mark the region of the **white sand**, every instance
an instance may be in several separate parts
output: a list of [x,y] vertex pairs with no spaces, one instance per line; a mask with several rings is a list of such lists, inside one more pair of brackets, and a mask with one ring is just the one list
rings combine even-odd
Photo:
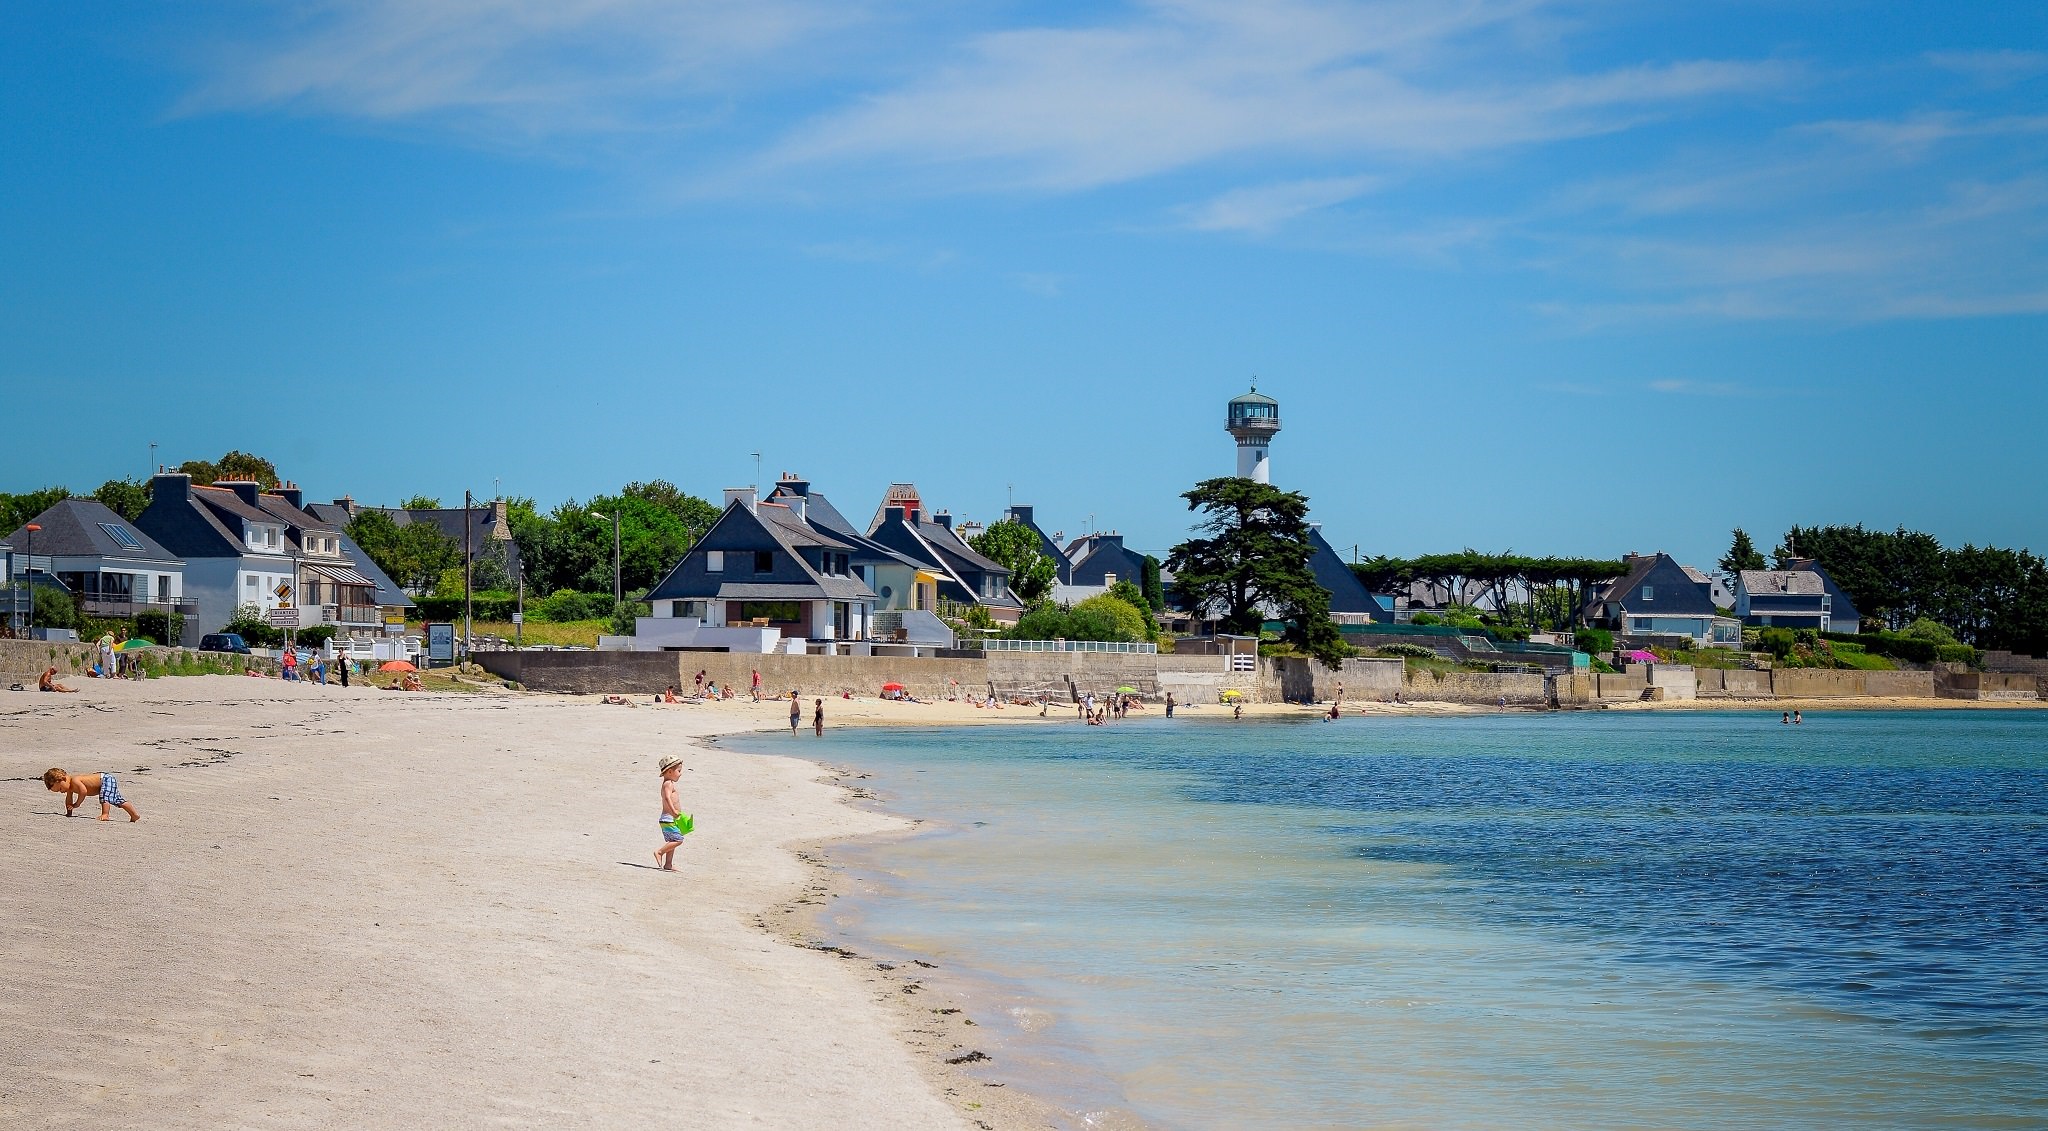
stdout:
[[[737,729],[787,708],[623,708],[532,695],[409,695],[208,676],[117,685],[74,679],[75,697],[0,692],[0,903],[0,1127],[205,1127],[727,1126],[920,1128],[972,1126],[926,1065],[917,1064],[859,965],[778,941],[755,920],[814,879],[791,847],[902,825],[848,806],[811,763],[687,747],[688,736]],[[38,779],[46,766],[116,773],[143,822],[68,820]],[[645,868],[658,841],[656,758],[672,750],[688,755],[682,790],[699,828],[678,854],[678,875]]]

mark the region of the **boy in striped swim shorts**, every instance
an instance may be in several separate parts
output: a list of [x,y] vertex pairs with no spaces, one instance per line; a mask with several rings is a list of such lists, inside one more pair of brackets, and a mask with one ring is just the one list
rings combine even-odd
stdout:
[[660,790],[661,812],[658,820],[664,843],[653,853],[661,870],[674,870],[673,856],[683,839],[694,828],[690,815],[681,811],[677,783],[683,768],[683,760],[677,755],[666,755],[659,760],[659,768],[662,784]]
[[139,811],[122,795],[115,775],[106,772],[90,774],[70,775],[62,769],[52,767],[42,777],[49,791],[66,793],[66,817],[74,815],[73,811],[88,797],[99,797],[101,809],[99,820],[109,821],[112,808],[118,807],[128,814],[131,823],[140,820]]

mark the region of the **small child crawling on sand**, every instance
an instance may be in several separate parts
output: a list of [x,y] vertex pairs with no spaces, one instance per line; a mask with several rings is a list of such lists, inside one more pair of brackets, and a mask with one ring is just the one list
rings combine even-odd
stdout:
[[674,870],[673,855],[687,833],[693,830],[692,817],[681,811],[677,784],[682,768],[682,759],[675,755],[666,755],[660,759],[659,766],[661,778],[659,824],[664,844],[653,853],[662,870]]
[[62,769],[52,767],[45,772],[42,779],[49,791],[66,793],[66,817],[72,816],[75,809],[88,797],[97,796],[100,801],[101,812],[98,820],[105,821],[110,819],[111,809],[117,807],[125,811],[132,823],[140,819],[138,810],[121,794],[116,777],[111,773],[70,775]]

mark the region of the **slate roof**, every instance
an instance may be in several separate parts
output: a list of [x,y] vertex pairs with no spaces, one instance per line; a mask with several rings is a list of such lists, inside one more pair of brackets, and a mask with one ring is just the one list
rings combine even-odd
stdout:
[[[59,501],[30,521],[42,528],[35,533],[34,546],[38,556],[99,556],[182,565],[181,559],[123,517],[94,498],[74,497]],[[29,545],[25,524],[8,536],[5,544]],[[101,524],[120,530],[136,542],[136,547],[124,545]]]
[[1741,585],[1751,596],[1774,595],[1822,596],[1826,591],[1825,583],[1818,574],[1808,571],[1746,571],[1739,574]]
[[[854,561],[881,561],[912,568],[921,568],[917,562],[869,538],[857,530],[822,494],[807,491],[805,495],[805,522],[853,547]],[[775,495],[771,495],[771,500],[782,493],[779,486]]]
[[[1694,575],[1699,571],[1687,569],[1666,553],[1635,557],[1629,573],[1618,579],[1601,592],[1598,601],[1613,604],[1631,615],[1694,616],[1711,616],[1717,613],[1711,598],[1711,584],[1702,582]],[[1656,600],[1642,602],[1638,595],[1645,583],[1656,587]]]
[[[859,578],[821,573],[800,551],[806,547],[855,554],[859,548],[799,518],[788,505],[760,501],[751,510],[737,501],[729,504],[719,519],[647,594],[645,600],[823,600],[874,601],[875,595]],[[699,562],[709,543],[723,530],[736,530],[733,524],[742,522],[767,537],[785,552],[802,579],[730,581],[721,573],[715,580],[701,568],[685,569],[694,562]],[[743,538],[758,537],[748,532]]]

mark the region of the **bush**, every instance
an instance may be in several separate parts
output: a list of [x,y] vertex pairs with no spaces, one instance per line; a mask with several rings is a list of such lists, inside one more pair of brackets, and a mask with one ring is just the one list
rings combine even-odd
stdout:
[[237,609],[235,616],[218,631],[239,635],[251,647],[279,648],[284,642],[284,631],[268,624],[260,607],[255,605],[246,605]]
[[1758,642],[1761,648],[1769,652],[1778,660],[1784,660],[1792,654],[1797,641],[1792,629],[1769,627],[1760,630],[1758,634]]
[[1952,646],[1960,643],[1954,633],[1947,627],[1935,621],[1924,617],[1915,620],[1899,634],[1905,638],[1927,642],[1939,646]]
[[1059,639],[1122,642],[1137,642],[1149,639],[1150,617],[1130,603],[1114,596],[1104,594],[1089,598],[1066,610],[1047,601],[1027,611],[1006,635],[1014,639]]
[[1405,642],[1392,642],[1378,647],[1375,651],[1377,655],[1406,658],[1435,658],[1438,654],[1431,649],[1421,645]]
[[606,619],[611,616],[613,603],[609,593],[586,593],[563,589],[533,603],[527,613],[532,620],[554,623],[562,623]]
[[184,617],[180,614],[154,609],[139,612],[135,617],[134,632],[136,636],[146,638],[162,645],[177,645],[182,637]]
[[1939,661],[1969,664],[1973,666],[1979,663],[1978,651],[1973,646],[1962,644],[1946,644],[1936,646],[1936,657]]
[[329,624],[310,627],[297,630],[292,637],[298,645],[310,648],[319,648],[334,638],[337,633],[337,626]]
[[1437,625],[1444,623],[1442,619],[1434,614],[1427,612],[1414,613],[1410,620],[1411,624],[1428,626]]
[[34,585],[33,598],[35,607],[33,627],[76,629],[78,625],[78,614],[75,602],[67,591],[48,584]]
[[1937,659],[1937,645],[1924,639],[1911,638],[1896,634],[1861,634],[1855,639],[1868,653],[1916,663],[1931,663]]
[[1613,632],[1595,627],[1586,627],[1575,630],[1576,647],[1578,651],[1596,655],[1612,651],[1614,644]]
[[[470,612],[473,620],[482,621],[507,622],[518,609],[518,599],[516,594],[500,591],[473,592],[470,601]],[[459,592],[453,596],[428,596],[415,599],[415,615],[425,622],[459,622],[464,614],[464,601]],[[603,610],[595,615],[573,619],[596,619],[609,615],[611,604],[608,594],[603,599]]]

